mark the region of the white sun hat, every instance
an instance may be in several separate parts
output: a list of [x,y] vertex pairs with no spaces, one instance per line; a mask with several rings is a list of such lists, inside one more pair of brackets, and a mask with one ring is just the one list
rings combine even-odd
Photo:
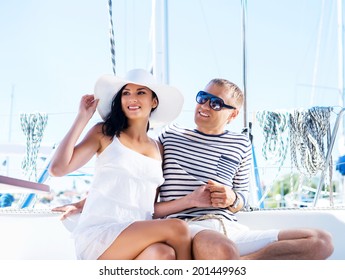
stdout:
[[149,88],[157,95],[159,102],[158,107],[151,113],[150,120],[155,126],[167,124],[175,119],[181,112],[184,100],[183,96],[177,88],[164,84],[158,83],[152,74],[143,69],[133,69],[128,72],[124,78],[119,77],[112,75],[102,75],[97,81],[95,85],[94,92],[95,98],[99,100],[97,108],[98,112],[103,120],[105,120],[111,111],[111,106],[113,99],[115,96],[123,86],[130,83],[144,86]]

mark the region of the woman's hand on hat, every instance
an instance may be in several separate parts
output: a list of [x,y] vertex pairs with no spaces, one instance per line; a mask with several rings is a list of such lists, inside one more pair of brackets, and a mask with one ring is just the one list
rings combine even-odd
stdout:
[[91,118],[96,110],[98,103],[99,99],[95,99],[94,95],[84,95],[81,100],[79,108],[79,112]]

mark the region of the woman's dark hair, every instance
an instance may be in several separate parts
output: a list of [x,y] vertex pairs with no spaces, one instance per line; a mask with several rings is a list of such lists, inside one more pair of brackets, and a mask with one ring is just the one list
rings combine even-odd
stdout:
[[[114,136],[119,137],[121,132],[127,129],[128,127],[128,120],[123,111],[121,102],[122,92],[126,85],[124,85],[118,92],[112,100],[111,109],[110,113],[107,116],[103,124],[102,129],[103,134],[107,136],[114,137]],[[156,98],[158,102],[158,98],[156,94],[152,90],[152,99]],[[156,106],[156,108],[152,108],[151,113],[157,108]],[[148,131],[149,129],[149,123],[148,121],[147,130]]]

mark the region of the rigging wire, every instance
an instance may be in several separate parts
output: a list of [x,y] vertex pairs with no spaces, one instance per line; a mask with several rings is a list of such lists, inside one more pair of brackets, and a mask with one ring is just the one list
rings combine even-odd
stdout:
[[114,75],[116,75],[116,68],[115,51],[115,45],[114,32],[112,16],[112,0],[108,0],[109,19],[110,23],[110,31],[109,29],[110,37],[110,43],[111,55],[112,67]]
[[316,83],[319,66],[319,59],[320,53],[321,39],[323,31],[324,12],[324,8],[325,2],[324,0],[322,2],[321,10],[321,14],[319,23],[317,40],[316,53],[316,58],[314,64],[313,72],[313,76],[312,85],[313,85],[311,95],[311,105],[313,105],[315,96],[315,86],[314,86]]
[[202,17],[204,22],[207,35],[210,40],[208,40],[209,45],[211,50],[210,51],[213,57],[215,64],[217,70],[220,75],[220,70],[219,63],[217,57],[217,53],[214,47],[215,47],[214,42],[216,42],[216,41],[212,36],[213,33],[211,32],[210,31],[209,23],[207,19],[204,7],[202,1],[199,1],[199,6],[201,11]]

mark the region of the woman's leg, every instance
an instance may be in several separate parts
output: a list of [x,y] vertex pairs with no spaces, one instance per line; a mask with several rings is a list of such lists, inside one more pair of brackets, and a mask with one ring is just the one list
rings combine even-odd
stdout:
[[135,259],[148,247],[156,243],[164,243],[170,246],[175,250],[177,259],[191,259],[191,238],[188,226],[184,221],[177,219],[166,219],[164,220],[159,220],[141,221],[135,222],[126,228],[101,256],[99,258],[100,260],[111,259]]
[[176,254],[174,249],[170,246],[164,243],[157,243],[150,245],[139,254],[135,259],[138,260],[176,260]]

